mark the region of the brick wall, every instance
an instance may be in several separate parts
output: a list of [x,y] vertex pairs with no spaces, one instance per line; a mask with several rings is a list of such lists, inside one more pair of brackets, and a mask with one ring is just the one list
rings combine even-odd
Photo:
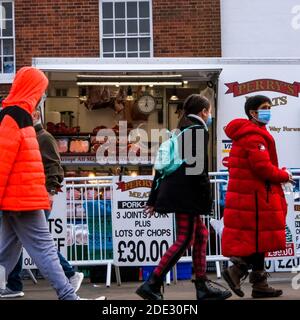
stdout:
[[221,57],[221,34],[220,11],[220,0],[153,0],[153,23],[154,45],[154,55],[157,57]]
[[5,98],[9,92],[11,85],[7,84],[0,84],[0,97],[1,97]]
[[74,1],[66,0],[17,0],[15,4],[15,19],[17,69],[25,65],[31,65],[32,57],[45,57],[49,56],[58,57],[99,57],[99,0],[78,0]]
[[[31,64],[32,57],[43,57],[47,56],[64,57],[96,57],[100,56],[99,33],[99,0],[79,0],[75,1],[65,0],[17,0],[15,7],[15,14],[17,69],[21,66]],[[220,0],[152,0],[153,6],[154,57],[172,57],[221,56]]]

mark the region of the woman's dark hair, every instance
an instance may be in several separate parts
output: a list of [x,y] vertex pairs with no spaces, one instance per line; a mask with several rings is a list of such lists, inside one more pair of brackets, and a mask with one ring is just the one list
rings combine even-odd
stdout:
[[204,97],[200,96],[200,94],[191,94],[185,101],[183,107],[185,115],[192,114],[197,114],[203,110],[204,109],[209,109],[210,105],[209,100]]
[[262,95],[256,95],[248,98],[245,103],[245,112],[249,119],[253,118],[252,117],[250,113],[251,110],[256,111],[262,104],[267,102],[270,103],[271,106],[272,104],[271,100],[267,97]]

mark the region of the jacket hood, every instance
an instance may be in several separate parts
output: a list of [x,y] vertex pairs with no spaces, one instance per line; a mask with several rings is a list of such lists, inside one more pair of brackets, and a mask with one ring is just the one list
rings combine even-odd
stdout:
[[198,119],[199,118],[188,116],[190,115],[183,115],[179,121],[178,124],[177,128],[179,129],[183,129],[188,127],[191,126],[196,125],[203,126],[208,132],[207,127],[204,123],[205,122]]
[[36,107],[42,96],[45,92],[47,88],[48,84],[48,80],[43,72],[33,67],[22,67],[17,73],[8,96],[2,103],[3,108],[11,106],[16,106],[20,107],[25,110],[31,114]]
[[257,134],[261,135],[267,139],[269,140],[270,139],[270,135],[265,126],[261,127],[257,125],[251,121],[247,119],[236,119],[232,121],[223,129],[228,137],[232,140],[237,140],[246,135],[251,134]]

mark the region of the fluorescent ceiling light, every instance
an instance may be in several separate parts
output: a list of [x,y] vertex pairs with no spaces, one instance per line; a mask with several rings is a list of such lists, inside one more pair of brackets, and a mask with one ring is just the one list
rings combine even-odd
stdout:
[[106,79],[157,79],[161,78],[166,79],[175,79],[182,78],[182,75],[180,74],[176,74],[172,75],[78,75],[77,78],[84,79],[99,79],[97,80]]
[[131,86],[129,85],[134,86],[181,86],[182,84],[182,82],[174,82],[176,81],[170,82],[106,82],[102,81],[96,82],[77,82],[77,85],[80,86]]

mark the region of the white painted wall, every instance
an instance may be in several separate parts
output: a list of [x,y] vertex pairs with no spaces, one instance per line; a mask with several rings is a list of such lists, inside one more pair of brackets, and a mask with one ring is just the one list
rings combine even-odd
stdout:
[[221,21],[222,57],[300,57],[300,0],[221,0]]

